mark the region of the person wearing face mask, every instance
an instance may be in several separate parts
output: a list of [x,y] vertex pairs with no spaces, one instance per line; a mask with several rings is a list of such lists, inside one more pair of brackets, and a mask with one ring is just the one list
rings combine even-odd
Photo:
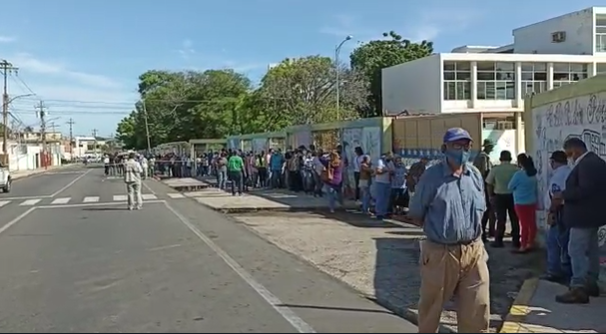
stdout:
[[437,331],[443,306],[455,295],[458,302],[457,313],[458,331],[465,333],[487,332],[489,328],[490,308],[488,258],[482,239],[482,216],[487,207],[484,192],[484,179],[480,171],[469,162],[472,139],[469,133],[461,128],[451,128],[444,134],[442,149],[444,159],[430,167],[424,172],[416,186],[416,190],[410,201],[408,216],[421,226],[427,239],[420,242],[420,269],[421,283],[418,318],[419,333],[433,333]]
[[560,192],[554,192],[553,198],[562,200],[564,204],[563,213],[563,221],[570,229],[569,236],[568,251],[571,261],[572,274],[569,291],[556,297],[556,302],[574,304],[585,304],[590,302],[589,297],[597,297],[601,294],[598,284],[600,268],[598,234],[599,228],[606,224],[603,213],[603,208],[606,201],[606,162],[596,154],[588,150],[586,145],[580,138],[572,138],[565,141],[563,148],[571,161],[572,167],[565,184],[565,188]]

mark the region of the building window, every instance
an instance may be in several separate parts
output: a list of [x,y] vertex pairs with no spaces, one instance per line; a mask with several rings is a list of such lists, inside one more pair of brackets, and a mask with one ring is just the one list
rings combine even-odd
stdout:
[[471,69],[470,62],[453,62],[445,61],[444,64],[443,75],[444,97],[445,100],[471,100]]
[[606,63],[597,63],[596,66],[596,74],[606,74]]
[[601,14],[597,14],[595,21],[595,52],[606,52],[606,15]]
[[547,90],[547,63],[521,63],[521,75],[522,95],[523,97],[529,95],[533,93],[540,93]]
[[480,100],[506,100],[515,99],[515,63],[499,62],[478,62],[477,69],[477,98]]
[[568,84],[572,83],[588,78],[588,64],[576,63],[553,63],[553,88],[558,88]]

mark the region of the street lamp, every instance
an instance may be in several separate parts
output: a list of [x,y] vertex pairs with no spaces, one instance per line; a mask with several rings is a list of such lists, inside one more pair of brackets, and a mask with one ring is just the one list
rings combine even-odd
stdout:
[[344,44],[345,43],[353,38],[353,36],[349,35],[335,48],[335,63],[336,75],[335,73],[336,79],[336,111],[338,119],[340,119],[340,83],[339,62],[339,57],[341,49]]
[[3,122],[4,126],[3,131],[3,146],[2,144],[3,153],[5,157],[5,159],[8,159],[8,149],[7,145],[8,139],[8,105],[14,101],[18,99],[33,96],[36,94],[26,94],[22,95],[18,95],[11,98],[9,100],[7,95],[5,95],[3,110]]

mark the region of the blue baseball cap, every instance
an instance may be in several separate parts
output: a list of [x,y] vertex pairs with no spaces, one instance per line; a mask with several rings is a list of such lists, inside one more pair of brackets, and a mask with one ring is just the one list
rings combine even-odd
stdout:
[[472,137],[470,136],[469,132],[462,128],[456,127],[457,128],[452,128],[448,129],[444,135],[443,140],[444,144],[445,143],[461,140],[467,140],[472,141]]

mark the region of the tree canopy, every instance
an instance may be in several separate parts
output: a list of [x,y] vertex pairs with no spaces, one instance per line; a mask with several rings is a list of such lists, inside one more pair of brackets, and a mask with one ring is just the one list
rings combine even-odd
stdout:
[[[138,91],[140,98],[129,115],[120,121],[116,129],[117,137],[128,148],[142,149],[147,148],[146,126],[149,127],[149,138],[151,147],[167,142],[182,141],[197,138],[222,138],[232,135],[276,131],[291,125],[309,124],[381,115],[381,83],[380,76],[381,68],[391,66],[425,56],[432,52],[431,42],[412,43],[393,32],[386,34],[391,39],[371,41],[355,49],[351,55],[351,64],[336,64],[332,58],[315,55],[298,58],[288,58],[269,69],[256,85],[245,75],[229,69],[211,69],[203,71],[174,71],[150,70],[139,76]],[[340,102],[337,109],[337,88]],[[339,78],[337,87],[337,73]]]
[[405,39],[394,31],[383,33],[384,39],[371,41],[364,44],[354,50],[350,56],[351,64],[351,68],[362,73],[369,82],[370,92],[368,100],[372,114],[363,115],[369,117],[382,115],[381,70],[384,68],[393,66],[431,55],[433,52],[433,43],[424,40],[418,43],[414,43],[409,40]]

